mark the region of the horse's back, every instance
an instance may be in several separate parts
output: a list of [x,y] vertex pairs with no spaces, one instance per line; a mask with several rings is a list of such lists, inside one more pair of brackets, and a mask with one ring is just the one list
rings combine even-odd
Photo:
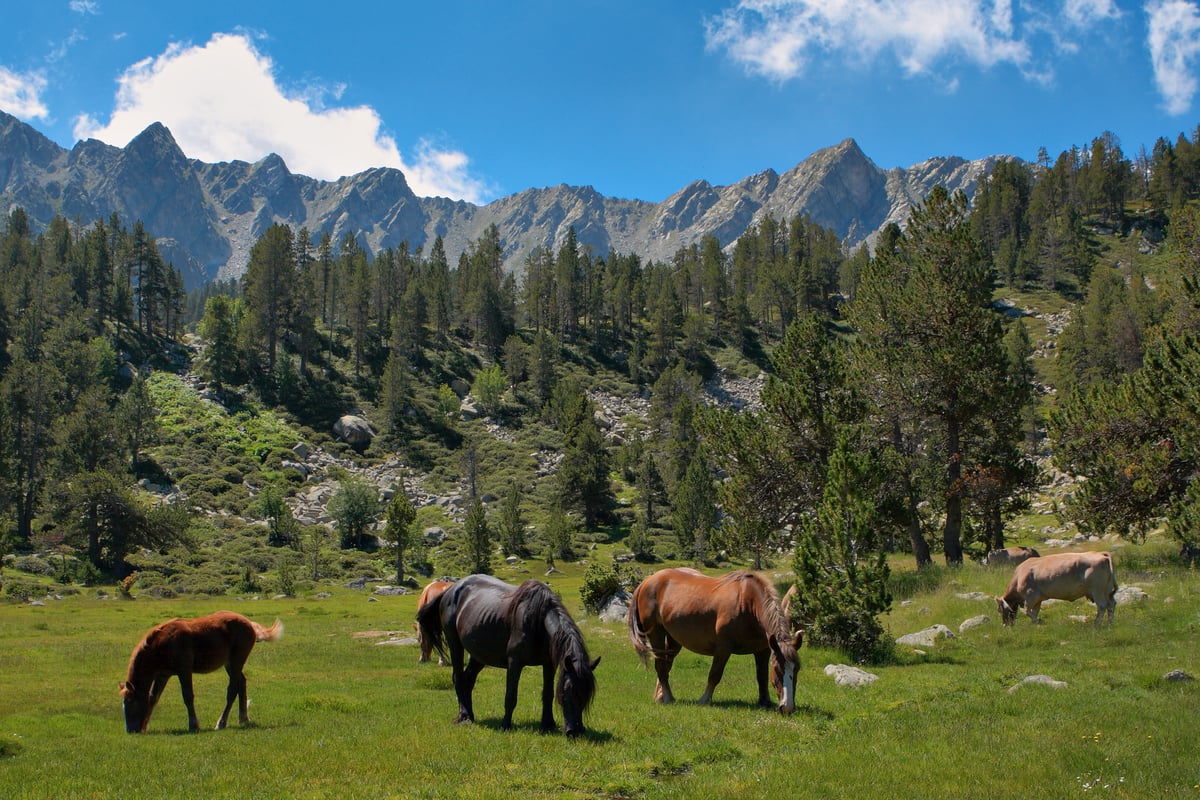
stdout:
[[488,666],[504,668],[507,664],[507,648],[511,630],[505,618],[508,601],[517,588],[491,576],[483,575],[472,575],[457,582],[442,594],[442,625],[450,642],[456,641],[472,656]]
[[263,629],[236,612],[219,611],[202,617],[173,619],[159,624],[148,633],[143,641],[144,658],[158,665],[158,670],[178,674],[185,672],[206,673],[221,668],[232,658],[240,658],[243,662],[253,647],[260,629],[270,639],[277,638],[282,626],[278,622],[270,629]]
[[703,655],[712,655],[718,647],[737,653],[758,652],[767,646],[766,635],[758,621],[758,598],[762,591],[760,578],[753,573],[740,571],[720,577],[710,577],[689,568],[672,568],[659,571],[649,576],[637,590],[636,605],[641,624],[647,631],[658,625],[672,638],[688,649]]

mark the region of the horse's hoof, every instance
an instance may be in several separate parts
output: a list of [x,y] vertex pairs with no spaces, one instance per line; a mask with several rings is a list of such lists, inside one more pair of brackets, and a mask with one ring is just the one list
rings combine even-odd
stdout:
[[461,714],[453,721],[457,724],[462,724],[464,723],[469,724],[474,722],[473,716]]

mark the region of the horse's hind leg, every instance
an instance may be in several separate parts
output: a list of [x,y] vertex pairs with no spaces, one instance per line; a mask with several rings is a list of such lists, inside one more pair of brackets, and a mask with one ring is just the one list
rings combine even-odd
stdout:
[[248,725],[248,704],[246,679],[241,667],[236,667],[231,663],[226,667],[229,678],[225,706],[216,726],[216,730],[221,730],[226,727],[229,714],[236,697],[239,704],[239,725]]
[[484,665],[473,657],[467,663],[465,668],[461,667],[462,655],[452,653],[452,659],[455,663],[454,672],[454,684],[459,704],[459,714],[454,722],[474,722],[472,695],[478,674]]
[[654,696],[655,701],[666,704],[673,703],[675,699],[670,687],[669,678],[674,659],[679,651],[678,646],[672,649],[668,646],[659,651],[657,647],[654,656],[654,664],[657,677],[657,681]]

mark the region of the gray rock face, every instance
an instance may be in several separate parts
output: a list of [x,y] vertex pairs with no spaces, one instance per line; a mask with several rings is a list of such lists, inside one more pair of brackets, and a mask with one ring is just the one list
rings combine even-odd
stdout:
[[398,169],[375,168],[331,182],[293,174],[279,155],[269,155],[254,164],[240,161],[210,164],[187,158],[165,126],[155,122],[123,149],[89,139],[67,151],[15,117],[0,111],[0,207],[23,206],[35,231],[41,231],[57,213],[88,224],[116,213],[125,221],[142,220],[166,258],[182,271],[188,288],[243,274],[252,244],[275,222],[330,235],[335,243],[351,233],[371,252],[407,243],[411,249],[427,248],[440,235],[451,263],[493,223],[504,241],[506,266],[517,271],[535,247],[560,247],[573,227],[580,245],[602,254],[612,249],[660,261],[710,235],[728,247],[751,225],[769,214],[782,221],[806,213],[812,221],[837,232],[849,246],[871,241],[890,222],[901,224],[937,183],[972,196],[978,179],[997,159],[934,158],[907,169],[882,170],[850,139],[815,153],[781,175],[769,169],[725,187],[698,180],[660,203],[605,197],[589,186],[559,186],[525,190],[482,206],[441,198],[417,198]]

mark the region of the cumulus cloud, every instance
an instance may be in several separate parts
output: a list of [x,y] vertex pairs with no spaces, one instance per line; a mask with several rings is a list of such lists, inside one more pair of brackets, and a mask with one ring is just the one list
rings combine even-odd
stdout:
[[106,124],[84,115],[76,121],[75,134],[79,139],[96,138],[122,147],[156,120],[167,126],[185,153],[203,161],[257,160],[271,152],[281,155],[292,171],[328,181],[380,165],[402,169],[415,193],[424,196],[444,196],[479,203],[487,197],[490,187],[470,174],[468,156],[458,151],[437,149],[422,142],[413,163],[406,163],[394,139],[384,131],[379,115],[370,107],[326,106],[325,97],[339,98],[343,87],[307,86],[295,92],[284,91],[275,78],[272,62],[243,34],[217,34],[204,46],[174,44],[161,55],[135,64],[120,77],[115,109]]
[[[1013,0],[740,0],[737,5],[705,21],[708,48],[722,50],[752,73],[782,82],[802,76],[811,60],[822,55],[835,55],[867,65],[883,54],[891,54],[909,76],[935,73],[943,64],[964,62],[986,68],[1001,64],[1013,65],[1027,78],[1045,82],[1053,74],[1035,48],[1033,38],[1050,34],[1062,50],[1072,51],[1073,45],[1063,39],[1063,29],[1081,30],[1120,16],[1114,0],[1064,0],[1056,10],[1021,3],[1015,10]],[[1016,9],[1026,18],[1023,25],[1017,20]]]
[[40,97],[46,86],[46,79],[39,73],[17,73],[0,66],[0,109],[24,120],[48,119],[48,109]]
[[742,0],[736,7],[706,21],[708,47],[725,50],[751,72],[782,82],[802,75],[811,53],[837,51],[870,61],[886,50],[892,52],[909,75],[929,72],[937,61],[957,56],[987,67],[1004,61],[1025,68],[1031,57],[1027,44],[1013,35],[1012,0],[871,0]]
[[1168,113],[1179,115],[1188,112],[1197,89],[1196,66],[1200,48],[1200,11],[1194,3],[1183,0],[1155,0],[1146,4],[1148,19],[1148,41],[1156,86],[1163,98]]

